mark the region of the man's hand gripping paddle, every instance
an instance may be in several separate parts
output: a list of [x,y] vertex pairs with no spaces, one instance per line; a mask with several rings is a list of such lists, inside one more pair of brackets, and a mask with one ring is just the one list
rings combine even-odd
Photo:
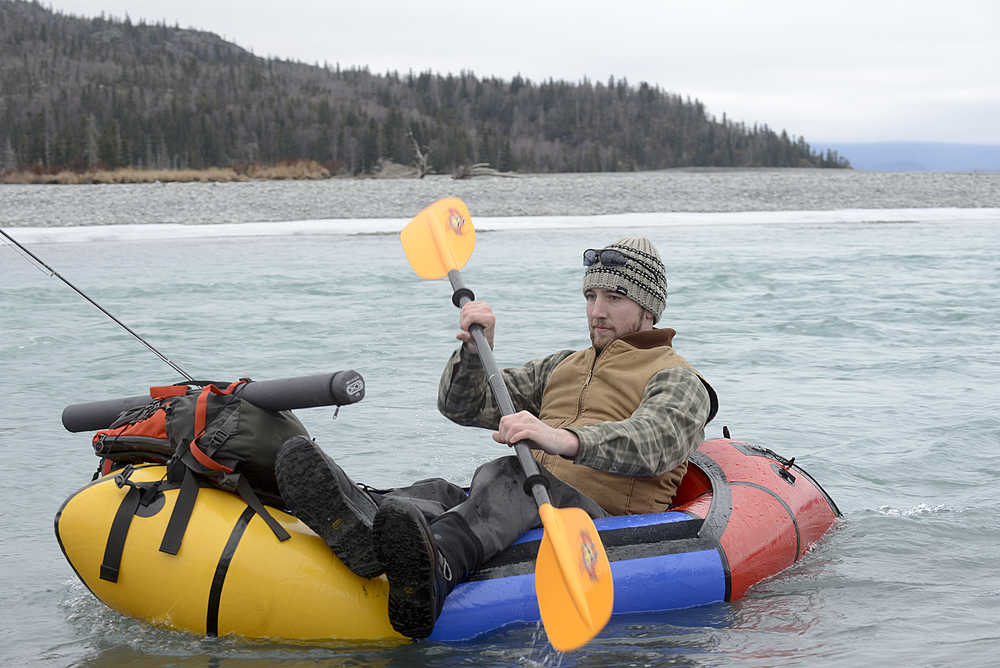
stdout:
[[[545,530],[536,561],[535,582],[540,614],[550,642],[557,650],[566,651],[580,647],[601,631],[611,616],[613,600],[613,582],[607,554],[592,519],[580,508],[553,508],[537,465],[526,445],[521,441],[514,446],[537,506]],[[475,233],[466,204],[457,198],[446,198],[437,201],[418,214],[401,232],[401,242],[411,265],[418,275],[425,279],[449,278],[454,290],[453,302],[459,308],[475,297],[462,282],[459,270],[471,256],[475,243]],[[513,404],[480,325],[473,325],[470,330],[490,385],[503,415],[514,414]]]

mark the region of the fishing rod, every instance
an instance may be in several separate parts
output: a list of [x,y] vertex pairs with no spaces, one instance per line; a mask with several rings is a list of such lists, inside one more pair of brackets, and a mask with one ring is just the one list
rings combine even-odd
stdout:
[[46,270],[53,276],[59,279],[98,309],[139,341],[164,362],[184,377],[188,382],[195,382],[194,377],[189,374],[159,351],[141,336],[130,328],[56,271],[46,263],[12,237],[4,230],[0,228],[0,234],[12,243],[21,251]]

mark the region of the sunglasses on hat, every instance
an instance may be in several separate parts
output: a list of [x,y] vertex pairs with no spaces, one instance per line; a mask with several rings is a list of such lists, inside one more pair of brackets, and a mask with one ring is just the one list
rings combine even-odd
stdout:
[[621,266],[626,264],[627,258],[622,252],[612,249],[586,249],[583,254],[583,264],[588,267],[598,262],[606,266]]

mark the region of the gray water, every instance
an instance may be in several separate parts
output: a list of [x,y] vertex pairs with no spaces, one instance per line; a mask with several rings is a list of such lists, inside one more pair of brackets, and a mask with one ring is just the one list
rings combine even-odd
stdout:
[[[502,180],[346,181],[201,185],[0,187],[2,225],[66,277],[196,377],[268,379],[354,367],[367,378],[368,396],[333,419],[330,409],[302,410],[299,415],[326,449],[357,479],[388,486],[436,474],[466,483],[477,465],[504,452],[486,433],[451,425],[434,411],[438,374],[453,345],[457,319],[446,282],[421,281],[410,271],[394,231],[439,195],[463,196],[480,231],[476,251],[463,272],[467,283],[498,312],[497,361],[511,366],[560,348],[588,345],[580,284],[580,251],[634,231],[656,242],[668,266],[669,296],[663,324],[679,330],[674,344],[718,389],[722,408],[706,435],[732,434],[795,457],[836,499],[845,517],[802,561],[735,602],[666,614],[616,619],[582,651],[558,655],[535,626],[506,630],[467,644],[287,644],[199,638],[152,628],[108,610],[88,593],[65,562],[52,533],[52,518],[64,499],[88,480],[96,464],[87,435],[62,431],[58,414],[70,402],[139,394],[148,386],[176,380],[177,374],[72,291],[7,248],[0,248],[0,373],[1,508],[0,584],[4,593],[0,661],[44,665],[379,665],[981,666],[990,664],[1000,644],[1000,591],[994,561],[1000,538],[1000,448],[998,328],[1000,324],[1000,176],[772,170],[557,176]],[[223,228],[216,223],[267,223]]]

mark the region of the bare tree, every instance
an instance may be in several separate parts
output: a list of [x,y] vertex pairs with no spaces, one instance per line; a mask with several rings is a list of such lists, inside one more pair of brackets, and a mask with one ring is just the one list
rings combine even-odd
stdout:
[[8,170],[15,170],[18,166],[17,155],[9,137],[6,137],[3,147],[0,151],[0,172]]
[[413,145],[418,173],[418,178],[423,178],[430,170],[428,162],[430,150],[428,147],[421,147],[411,131],[408,135]]

